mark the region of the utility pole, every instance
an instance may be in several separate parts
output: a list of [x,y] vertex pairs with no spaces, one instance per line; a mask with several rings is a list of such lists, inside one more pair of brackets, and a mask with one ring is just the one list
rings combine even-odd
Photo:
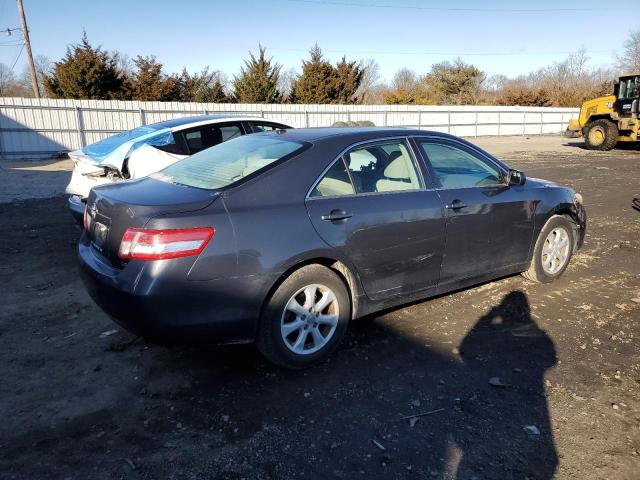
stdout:
[[17,0],[18,12],[21,19],[22,25],[23,36],[25,43],[29,65],[30,74],[31,78],[33,91],[35,98],[39,98],[41,97],[38,84],[36,71],[33,59],[31,47],[27,25],[24,12],[22,0]]

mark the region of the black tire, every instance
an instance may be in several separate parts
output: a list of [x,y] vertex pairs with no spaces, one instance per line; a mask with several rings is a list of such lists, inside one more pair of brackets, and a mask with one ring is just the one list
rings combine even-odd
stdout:
[[[534,248],[533,255],[529,269],[521,274],[527,279],[539,283],[548,283],[553,281],[560,277],[566,269],[570,262],[573,252],[575,243],[574,240],[574,225],[567,217],[560,215],[554,215],[545,224],[538,237]],[[555,229],[561,228],[565,230],[568,238],[568,251],[566,259],[563,265],[557,272],[549,273],[543,266],[543,249],[548,236]]]
[[613,149],[616,145],[618,141],[618,129],[616,124],[609,120],[605,119],[600,119],[589,123],[585,129],[585,143],[588,149],[592,150],[607,151]]
[[[261,316],[256,345],[263,355],[276,364],[285,368],[298,369],[308,367],[323,360],[329,356],[339,344],[345,334],[351,315],[351,303],[349,293],[343,280],[332,270],[321,265],[313,264],[302,267],[295,271],[280,284],[268,301]],[[291,315],[285,312],[285,307],[295,294],[309,285],[321,285],[327,287],[335,296],[337,304],[337,324],[327,343],[314,353],[297,354],[288,347],[281,332],[281,324],[284,315]]]

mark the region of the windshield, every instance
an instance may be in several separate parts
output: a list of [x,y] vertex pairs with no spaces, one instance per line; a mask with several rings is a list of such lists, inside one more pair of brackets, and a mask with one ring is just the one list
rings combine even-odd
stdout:
[[628,99],[638,97],[640,94],[640,76],[629,78],[620,80],[619,94],[618,99]]
[[83,153],[91,157],[98,159],[103,158],[116,150],[117,148],[126,143],[151,134],[160,130],[164,130],[171,131],[164,126],[165,125],[158,124],[154,125],[143,126],[114,135],[87,146],[82,149]]
[[284,140],[271,136],[255,136],[251,135],[237,138],[204,150],[174,164],[159,172],[152,175],[152,177],[166,182],[183,184],[189,186],[206,189],[216,189],[223,188],[248,176],[287,156],[295,154],[303,148],[303,143]]

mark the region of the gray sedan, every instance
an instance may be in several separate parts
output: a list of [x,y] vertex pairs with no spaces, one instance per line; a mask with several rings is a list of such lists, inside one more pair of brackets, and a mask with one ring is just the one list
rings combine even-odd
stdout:
[[287,367],[305,367],[324,358],[339,344],[350,320],[391,307],[445,293],[507,275],[521,273],[533,281],[550,282],[561,275],[585,236],[586,216],[581,197],[567,187],[526,176],[468,142],[447,134],[417,130],[369,128],[335,129],[283,130],[241,137],[199,152],[141,180],[94,188],[89,196],[79,254],[86,286],[97,303],[127,329],[158,341],[253,342],[270,360]]

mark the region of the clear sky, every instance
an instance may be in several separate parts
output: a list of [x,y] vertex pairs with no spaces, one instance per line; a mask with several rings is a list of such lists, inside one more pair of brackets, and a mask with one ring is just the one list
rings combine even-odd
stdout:
[[[131,57],[153,54],[164,64],[167,71],[198,70],[208,65],[231,76],[239,71],[248,50],[256,51],[259,41],[284,69],[300,69],[300,61],[316,41],[329,59],[336,60],[344,54],[350,59],[374,58],[379,64],[382,80],[389,80],[399,68],[407,66],[418,73],[427,72],[431,64],[459,56],[490,74],[500,73],[512,76],[530,71],[562,59],[583,45],[587,50],[591,66],[608,66],[630,30],[640,28],[640,12],[633,2],[627,3],[630,14],[624,15],[614,5],[600,0],[560,1],[441,0],[437,1],[403,0],[272,0],[265,1],[142,0],[24,0],[34,54],[43,54],[55,61],[63,56],[68,44],[78,42],[85,29],[92,44],[126,53]],[[0,0],[0,29],[19,27],[15,0]],[[16,37],[1,36],[0,41],[0,62],[12,66],[20,47],[10,45]],[[15,71],[22,72],[25,64],[24,51],[17,61]]]

